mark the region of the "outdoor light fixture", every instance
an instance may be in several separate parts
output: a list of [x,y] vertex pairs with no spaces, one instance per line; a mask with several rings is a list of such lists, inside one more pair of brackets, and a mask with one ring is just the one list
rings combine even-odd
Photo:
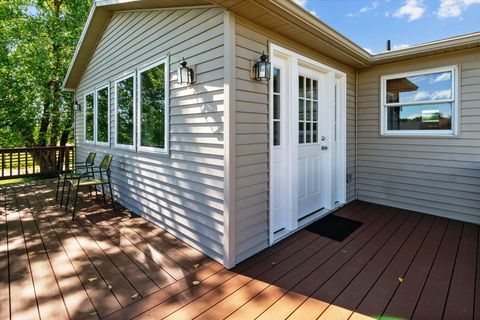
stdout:
[[179,65],[181,65],[177,70],[177,80],[178,84],[191,84],[195,82],[195,75],[193,69],[189,67],[187,67],[187,63],[183,58]]
[[260,81],[266,81],[270,79],[271,69],[271,63],[267,60],[268,58],[263,52],[260,58],[260,61],[254,64],[252,72],[253,76],[254,79]]
[[75,110],[77,111],[81,111],[81,107],[80,103],[77,102],[79,101],[75,101],[74,106]]

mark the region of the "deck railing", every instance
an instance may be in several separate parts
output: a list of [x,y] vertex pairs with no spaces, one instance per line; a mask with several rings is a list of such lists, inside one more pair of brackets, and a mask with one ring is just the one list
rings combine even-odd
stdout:
[[39,176],[52,176],[60,172],[68,171],[74,166],[75,157],[74,146],[59,146],[57,147],[44,147],[10,148],[0,149],[0,180],[24,177]]

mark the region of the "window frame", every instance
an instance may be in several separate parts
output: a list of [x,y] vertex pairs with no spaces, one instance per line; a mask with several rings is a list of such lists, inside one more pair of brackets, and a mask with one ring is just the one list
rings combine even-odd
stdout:
[[[136,123],[137,119],[136,112],[137,99],[136,94],[137,96],[136,81],[136,72],[132,72],[125,75],[115,81],[115,107],[114,105],[115,119],[114,123],[115,131],[114,144],[116,149],[117,148],[136,151]],[[118,143],[118,132],[117,128],[118,120],[118,92],[117,87],[118,83],[129,78],[133,78],[133,122],[132,135],[133,133],[132,145],[127,145]]]
[[[110,83],[107,83],[106,85],[100,86],[95,89],[94,106],[94,140],[96,145],[103,146],[110,146],[110,120],[111,114],[110,116],[111,111],[110,104],[111,106]],[[107,142],[102,142],[98,141],[98,93],[101,89],[102,90],[106,88],[107,90],[107,97],[108,95],[107,104],[107,118],[108,116],[107,125],[108,123],[107,132]]]
[[[96,129],[95,112],[95,90],[94,90],[84,94],[83,99],[84,104],[83,113],[83,142],[87,144],[95,144]],[[89,94],[93,96],[93,139],[91,140],[87,140],[87,128],[86,123],[87,125],[86,113],[87,107],[86,98]]]
[[[170,105],[169,93],[170,85],[170,79],[169,56],[167,55],[151,63],[145,65],[138,69],[136,73],[137,77],[137,88],[138,96],[136,102],[136,107],[135,111],[138,124],[137,123],[136,135],[138,135],[138,139],[136,141],[137,151],[167,155],[169,154],[169,147],[170,111],[169,113]],[[165,89],[164,98],[165,99],[164,106],[164,148],[141,146],[141,97],[140,99],[141,92],[141,74],[162,64],[164,64],[164,91]]]
[[[458,135],[458,108],[459,94],[458,90],[459,86],[458,65],[453,65],[451,66],[447,66],[435,68],[419,70],[408,72],[384,75],[381,76],[380,97],[380,123],[381,121],[380,135],[389,137],[396,136],[406,136],[435,137],[440,136],[445,137]],[[451,72],[452,76],[451,87],[452,97],[449,99],[405,102],[387,103],[386,101],[387,95],[386,91],[387,85],[387,80],[430,74],[439,72]],[[421,105],[444,104],[446,103],[451,103],[452,107],[452,120],[451,118],[452,128],[449,130],[388,130],[387,108],[392,107]]]

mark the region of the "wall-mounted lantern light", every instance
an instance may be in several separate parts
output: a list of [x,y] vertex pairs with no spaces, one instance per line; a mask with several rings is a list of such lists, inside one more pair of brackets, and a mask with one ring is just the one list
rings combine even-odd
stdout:
[[271,64],[272,63],[268,62],[268,58],[263,52],[260,58],[260,61],[254,64],[252,72],[252,75],[255,80],[262,81],[268,81],[270,78],[271,68]]
[[193,68],[187,67],[187,63],[183,58],[180,64],[181,65],[177,70],[177,80],[178,84],[191,84],[195,82],[195,76]]
[[81,111],[81,105],[82,104],[78,103],[78,101],[75,101],[74,106],[75,110],[77,111]]

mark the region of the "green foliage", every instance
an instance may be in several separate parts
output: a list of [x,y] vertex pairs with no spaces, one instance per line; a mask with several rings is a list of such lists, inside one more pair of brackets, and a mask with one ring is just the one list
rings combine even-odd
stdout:
[[142,146],[164,148],[164,139],[165,125],[164,121],[165,97],[165,81],[164,77],[165,73],[164,63],[142,73],[140,77],[141,85],[141,142]]
[[0,147],[63,145],[68,142],[72,132],[73,116],[73,94],[61,91],[61,85],[79,38],[93,0],[0,0],[0,71]]
[[133,145],[133,136],[134,98],[134,80],[132,76],[117,83],[117,89],[116,87],[117,95],[116,97],[117,101],[117,143],[125,145]]

